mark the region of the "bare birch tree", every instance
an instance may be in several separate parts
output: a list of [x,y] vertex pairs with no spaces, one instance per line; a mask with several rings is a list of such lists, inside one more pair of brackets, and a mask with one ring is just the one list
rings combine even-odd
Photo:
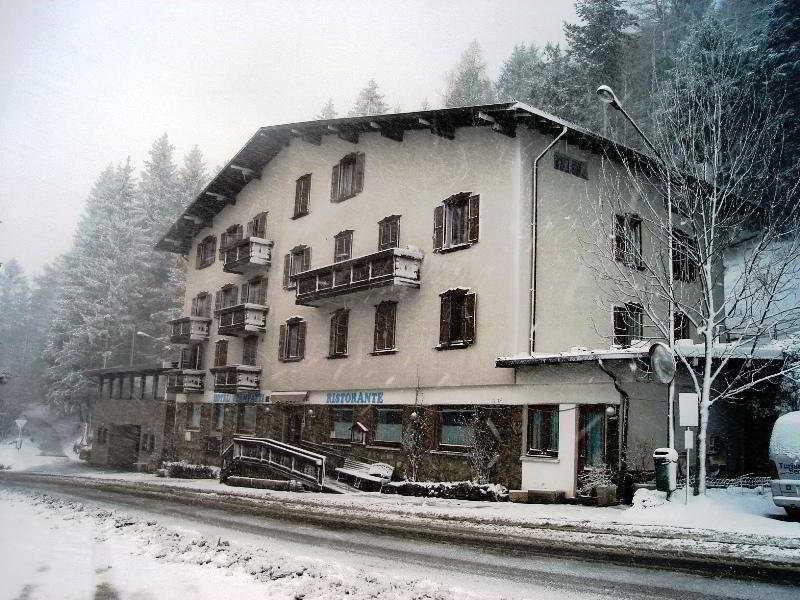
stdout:
[[708,21],[698,27],[682,50],[682,61],[655,90],[660,107],[651,139],[657,155],[653,161],[619,147],[605,156],[597,197],[588,199],[586,261],[595,272],[604,305],[615,306],[615,342],[630,343],[632,337],[670,340],[670,331],[700,339],[700,344],[674,343],[674,355],[699,396],[699,490],[705,493],[708,418],[712,403],[734,399],[797,368],[795,361],[775,361],[781,350],[774,337],[787,339],[800,328],[800,235],[798,170],[776,174],[774,166],[782,163],[783,131],[764,89],[753,76],[742,42],[718,23]]

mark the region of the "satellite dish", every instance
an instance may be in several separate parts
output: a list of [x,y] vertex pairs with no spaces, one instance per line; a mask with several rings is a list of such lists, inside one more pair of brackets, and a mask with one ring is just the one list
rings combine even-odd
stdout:
[[672,382],[676,373],[676,362],[673,352],[668,345],[662,342],[656,342],[651,347],[649,351],[650,369],[657,381],[664,384],[668,384]]

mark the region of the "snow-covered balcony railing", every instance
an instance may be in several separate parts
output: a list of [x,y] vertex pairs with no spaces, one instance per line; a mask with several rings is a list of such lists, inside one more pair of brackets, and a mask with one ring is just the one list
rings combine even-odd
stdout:
[[268,267],[271,262],[271,257],[273,242],[262,238],[254,237],[249,237],[241,240],[226,249],[223,270],[228,273],[243,274],[251,270],[263,267]]
[[253,365],[225,365],[211,368],[214,378],[214,391],[226,393],[240,393],[259,390],[261,372],[262,367]]
[[230,336],[236,337],[262,333],[266,331],[266,320],[268,309],[264,304],[245,303],[220,309],[215,312],[219,319],[219,324],[218,331],[219,335]]
[[208,340],[211,320],[209,317],[189,316],[185,316],[170,321],[171,327],[171,334],[170,339],[171,343],[182,344],[200,343]]
[[361,290],[383,286],[403,286],[420,288],[420,265],[424,255],[420,249],[406,247],[404,248],[390,248],[368,255],[350,259],[300,273],[295,276],[296,284],[296,304],[300,305],[317,306],[325,299],[353,293]]
[[167,391],[177,393],[189,394],[196,393],[201,393],[204,391],[205,371],[190,369],[181,369],[178,371],[169,373],[167,381]]

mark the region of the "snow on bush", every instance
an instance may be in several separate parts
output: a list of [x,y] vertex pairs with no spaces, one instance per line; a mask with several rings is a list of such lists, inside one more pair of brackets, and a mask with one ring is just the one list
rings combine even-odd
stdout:
[[213,479],[219,477],[219,469],[213,466],[192,464],[185,461],[178,461],[174,462],[166,462],[162,463],[162,467],[166,472],[167,476],[173,478],[198,479]]
[[399,482],[391,482],[383,486],[381,492],[389,494],[397,494],[405,496],[420,496],[424,497],[458,499],[462,500],[507,501],[509,497],[507,488],[501,485],[488,483],[482,484],[470,481],[450,482],[422,482],[403,481]]
[[642,510],[649,509],[661,506],[667,503],[666,492],[646,489],[639,489],[634,493],[631,510]]

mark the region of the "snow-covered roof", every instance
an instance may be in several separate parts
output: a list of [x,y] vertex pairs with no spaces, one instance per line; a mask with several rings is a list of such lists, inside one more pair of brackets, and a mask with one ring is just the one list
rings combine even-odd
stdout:
[[554,135],[567,128],[566,141],[600,152],[611,150],[638,160],[651,160],[636,151],[520,101],[494,104],[440,109],[422,111],[299,122],[261,127],[200,193],[156,244],[158,250],[188,254],[193,238],[200,229],[209,225],[214,216],[229,204],[235,204],[237,195],[251,180],[259,178],[264,167],[295,137],[319,146],[323,136],[333,135],[356,144],[361,133],[376,133],[399,142],[403,140],[404,132],[412,130],[427,130],[452,140],[458,127],[488,126],[499,132],[514,137],[517,124],[525,124],[548,135]]

